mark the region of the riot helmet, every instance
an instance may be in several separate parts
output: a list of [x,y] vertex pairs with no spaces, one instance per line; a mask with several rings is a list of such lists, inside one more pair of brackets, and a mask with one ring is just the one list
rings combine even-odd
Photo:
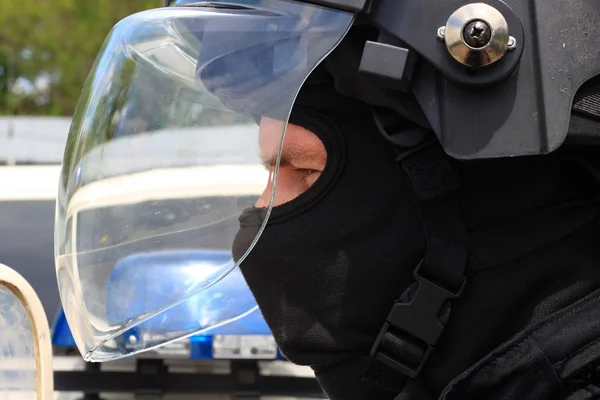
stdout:
[[[450,303],[464,292],[469,239],[458,198],[461,162],[545,155],[556,152],[564,144],[600,144],[600,57],[600,6],[592,0],[553,1],[489,0],[484,2],[417,0],[218,0],[212,1],[172,0],[163,8],[136,13],[120,21],[110,32],[84,86],[67,141],[56,213],[56,267],[62,302],[79,349],[88,361],[104,361],[131,355],[234,321],[260,309],[284,352],[292,361],[312,366],[325,387],[332,366],[353,364],[359,378],[378,388],[360,398],[379,398],[379,389],[395,394],[404,388],[404,378],[418,377],[452,317]],[[309,148],[315,151],[311,168],[296,165],[291,154],[305,153]],[[520,178],[530,183],[543,168],[534,161]],[[353,313],[352,303],[369,303],[370,314]],[[377,273],[367,274],[355,265],[376,265]],[[310,275],[311,291],[299,282]],[[371,343],[369,354],[364,355],[364,343]],[[320,359],[338,349],[336,356]]]

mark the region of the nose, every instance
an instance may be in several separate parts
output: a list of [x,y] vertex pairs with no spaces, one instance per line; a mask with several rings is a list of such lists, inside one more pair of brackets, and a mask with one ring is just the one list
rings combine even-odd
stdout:
[[268,182],[264,190],[259,198],[255,204],[255,207],[260,208],[265,208],[269,206],[272,197],[273,187],[273,173],[270,169],[269,173]]
[[269,206],[272,195],[272,185],[270,182],[269,185],[265,189],[257,201],[255,205],[255,207],[260,208],[265,208]]

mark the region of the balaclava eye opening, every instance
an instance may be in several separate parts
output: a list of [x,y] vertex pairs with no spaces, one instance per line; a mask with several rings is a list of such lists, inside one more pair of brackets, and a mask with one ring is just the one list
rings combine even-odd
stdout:
[[339,129],[327,118],[318,112],[304,107],[296,107],[290,117],[289,124],[297,125],[302,127],[315,134],[322,143],[327,154],[327,159],[325,167],[320,176],[310,189],[294,199],[290,201],[273,208],[269,220],[269,224],[273,224],[290,219],[304,212],[315,205],[335,187],[336,182],[343,170],[345,162],[345,148],[342,134]]

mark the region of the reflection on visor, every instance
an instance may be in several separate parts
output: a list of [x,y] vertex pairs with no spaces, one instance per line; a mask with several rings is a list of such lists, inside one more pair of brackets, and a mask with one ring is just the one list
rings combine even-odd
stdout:
[[[232,264],[230,252],[173,251],[136,255],[124,258],[117,263],[107,283],[107,318],[109,323],[119,323],[133,315],[144,315],[149,310],[160,308],[165,298],[181,298],[181,288],[193,286],[199,282],[208,282],[213,275],[218,273],[224,264]],[[111,351],[110,346],[117,347],[121,353],[137,352],[141,345],[152,347],[173,336],[184,336],[199,326],[216,327],[223,323],[223,315],[229,315],[232,321],[245,316],[257,309],[256,302],[237,267],[223,278],[218,288],[208,288],[200,292],[161,313],[160,318],[153,318],[142,322],[105,345],[104,351]],[[125,300],[122,293],[127,293]]]
[[65,313],[79,349],[88,361],[105,361],[129,355],[236,320],[257,307],[237,268],[261,235],[262,228],[238,261],[232,258],[231,247],[238,230],[240,213],[261,199],[272,199],[259,216],[264,228],[272,205],[278,169],[264,170],[258,149],[259,133],[257,118],[267,115],[281,122],[270,152],[279,160],[286,122],[299,88],[315,66],[339,43],[352,23],[354,15],[313,5],[279,0],[243,0],[218,2],[239,7],[190,6],[146,11],[126,18],[114,27],[86,82],[73,121],[65,149],[56,214],[55,243],[57,277]]

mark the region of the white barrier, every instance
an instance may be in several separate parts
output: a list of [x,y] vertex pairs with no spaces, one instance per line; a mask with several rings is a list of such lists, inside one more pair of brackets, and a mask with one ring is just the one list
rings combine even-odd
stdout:
[[39,298],[29,283],[18,273],[5,265],[0,264],[0,399],[5,400],[51,400],[54,392],[51,336],[47,318]]
[[13,166],[11,167],[0,167],[0,201],[35,201],[44,200],[53,201],[57,198],[60,166]]

